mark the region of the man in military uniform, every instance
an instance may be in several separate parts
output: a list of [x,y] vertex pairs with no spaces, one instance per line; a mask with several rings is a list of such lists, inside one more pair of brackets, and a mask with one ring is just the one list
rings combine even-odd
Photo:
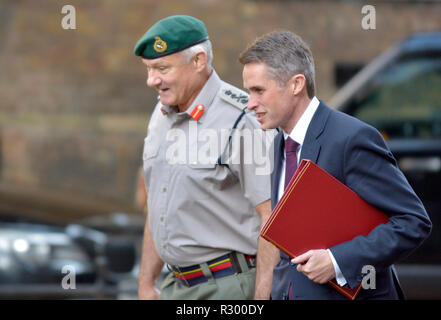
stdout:
[[[258,238],[260,228],[270,214],[270,170],[261,170],[255,161],[246,161],[253,152],[249,147],[258,145],[265,150],[272,141],[260,128],[255,116],[246,111],[248,96],[242,91],[222,81],[211,66],[212,50],[205,26],[201,21],[189,16],[171,16],[156,23],[138,41],[134,50],[135,55],[140,56],[148,74],[147,85],[157,90],[159,101],[150,120],[144,146],[143,159],[147,196],[148,215],[145,228],[138,294],[141,299],[237,299],[269,298],[258,294],[271,286],[271,277],[266,274],[273,271],[262,267],[271,245]],[[156,281],[165,263],[171,272],[163,282],[159,294],[155,287]],[[234,132],[247,132],[252,134],[253,141],[246,143],[245,135],[240,139],[233,139],[232,128]]]

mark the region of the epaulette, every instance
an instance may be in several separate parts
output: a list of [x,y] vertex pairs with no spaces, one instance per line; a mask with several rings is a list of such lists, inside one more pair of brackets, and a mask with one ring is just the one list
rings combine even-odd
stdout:
[[227,102],[228,103],[236,107],[242,111],[247,107],[248,101],[248,95],[243,93],[239,91],[235,91],[229,88],[224,88],[226,89],[222,89],[219,93],[220,98]]

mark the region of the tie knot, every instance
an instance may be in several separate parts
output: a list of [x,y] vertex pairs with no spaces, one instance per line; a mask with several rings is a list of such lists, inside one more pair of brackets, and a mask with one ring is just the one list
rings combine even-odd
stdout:
[[289,137],[285,140],[285,151],[286,153],[297,152],[297,147],[298,149],[299,144]]

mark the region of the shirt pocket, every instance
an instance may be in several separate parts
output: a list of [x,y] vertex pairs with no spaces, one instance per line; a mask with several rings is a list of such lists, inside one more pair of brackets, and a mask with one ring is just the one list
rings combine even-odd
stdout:
[[198,200],[198,201],[211,198],[216,193],[217,185],[218,174],[215,163],[191,163],[184,165],[185,169],[181,167],[185,171],[182,171],[182,185],[191,195],[198,195],[194,198]]

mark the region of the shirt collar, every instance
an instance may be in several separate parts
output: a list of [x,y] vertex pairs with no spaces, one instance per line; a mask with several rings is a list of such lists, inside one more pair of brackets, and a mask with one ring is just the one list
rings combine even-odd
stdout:
[[308,105],[306,109],[293,129],[289,135],[284,131],[283,132],[285,140],[289,137],[302,146],[306,135],[307,130],[315,112],[319,105],[319,101],[315,95]]
[[202,104],[204,107],[204,112],[200,118],[199,118],[198,122],[202,123],[204,118],[205,113],[207,112],[221,86],[221,81],[214,69],[213,69],[211,74],[209,78],[198,95],[195,99],[190,107],[185,111],[189,116],[192,112],[197,106]]

